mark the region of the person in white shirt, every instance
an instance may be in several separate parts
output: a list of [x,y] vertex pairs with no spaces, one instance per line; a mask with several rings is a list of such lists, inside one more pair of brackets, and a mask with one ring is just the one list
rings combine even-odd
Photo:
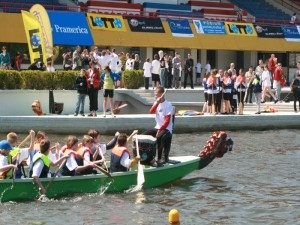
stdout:
[[119,67],[117,66],[121,63],[120,62],[118,55],[115,53],[116,51],[117,50],[113,49],[111,55],[110,63],[109,65],[112,72],[117,73],[119,71]]
[[125,70],[133,70],[133,65],[132,56],[128,53],[126,53],[126,57]]
[[51,55],[48,60],[47,62],[46,71],[49,72],[55,72],[54,63],[54,55]]
[[[150,135],[156,137],[157,155],[157,162],[153,161],[151,162],[152,166],[162,166],[162,164],[169,161],[169,155],[171,144],[172,139],[173,123],[173,107],[171,103],[165,99],[165,89],[162,87],[157,87],[154,92],[156,101],[155,101],[150,110],[149,109],[150,114],[156,114],[155,118],[156,124],[154,128],[148,130],[143,133],[145,135]],[[163,152],[164,154],[164,163],[162,157]]]
[[196,71],[196,83],[197,85],[201,85],[201,77],[202,65],[200,60],[199,58],[195,67]]
[[211,66],[209,62],[209,60],[207,60],[207,62],[205,66],[205,75],[206,73],[211,71]]
[[269,72],[268,67],[266,64],[264,67],[264,70],[262,74],[262,88],[263,90],[262,95],[262,99],[261,103],[265,103],[265,97],[268,96],[269,98],[271,95],[274,100],[275,98],[274,102],[277,103],[278,99],[277,100],[271,89],[271,76]]
[[3,139],[0,143],[0,175],[1,179],[12,178],[13,176],[13,170],[18,168],[17,167],[17,166],[11,163],[14,159],[10,156],[10,151],[13,149],[11,145],[8,141],[4,140]]
[[296,13],[294,13],[291,18],[290,23],[291,24],[295,24],[296,20]]
[[126,134],[122,133],[118,136],[118,142],[117,146],[114,147],[111,154],[111,158],[110,169],[111,173],[125,171],[127,171],[134,166],[140,161],[140,156],[136,156],[135,158],[131,160],[130,157],[130,152],[127,148],[127,140],[128,138]]
[[34,155],[32,168],[30,169],[29,176],[33,178],[34,182],[39,186],[41,194],[45,194],[46,190],[40,181],[40,178],[47,178],[49,173],[50,166],[55,166],[61,163],[61,162],[69,157],[69,155],[66,155],[62,157],[54,162],[52,162],[48,156],[48,155],[50,151],[50,141],[48,140],[42,140],[40,144],[40,152],[39,152]]
[[145,84],[145,89],[148,90],[149,88],[149,83],[151,75],[151,71],[152,65],[150,62],[150,58],[148,58],[147,57],[146,62],[144,62],[143,68],[144,72]]
[[151,71],[152,75],[152,85],[153,89],[160,86],[160,78],[159,74],[160,70],[160,63],[158,54],[155,54],[154,56],[154,60],[152,62],[152,67]]

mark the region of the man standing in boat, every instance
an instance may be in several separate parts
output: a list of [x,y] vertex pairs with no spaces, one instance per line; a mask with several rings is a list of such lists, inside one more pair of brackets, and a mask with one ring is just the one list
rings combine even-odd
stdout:
[[173,125],[172,114],[173,116],[173,107],[170,102],[165,99],[165,91],[163,87],[157,87],[154,92],[156,100],[150,110],[150,114],[156,114],[155,121],[156,119],[156,124],[154,128],[146,131],[142,134],[146,135],[150,135],[156,137],[157,155],[157,162],[153,161],[152,164],[154,166],[163,166],[162,154],[164,151],[164,158],[165,162],[169,162],[169,154],[171,145]]

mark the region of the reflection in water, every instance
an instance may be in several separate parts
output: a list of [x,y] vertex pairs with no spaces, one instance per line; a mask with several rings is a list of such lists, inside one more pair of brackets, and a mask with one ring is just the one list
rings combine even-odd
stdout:
[[[109,194],[105,193],[106,186],[96,194],[79,194],[70,198],[66,198],[44,204],[40,202],[14,203],[16,204],[7,203],[1,204],[0,215],[0,223],[27,224],[31,221],[36,221],[46,224],[98,224],[113,225],[117,224],[128,225],[142,224],[147,225],[157,224],[162,225],[167,224],[168,212],[174,208],[179,210],[181,223],[191,225],[222,224],[285,224],[290,225],[299,224],[300,218],[299,210],[300,206],[300,197],[299,193],[300,179],[299,175],[300,167],[300,142],[298,130],[277,130],[275,131],[262,131],[228,132],[228,136],[232,138],[234,142],[233,151],[225,154],[223,158],[214,160],[207,168],[197,171],[178,181],[154,189],[144,189],[138,192]],[[171,155],[197,155],[202,147],[206,142],[210,134],[206,133],[191,133],[189,134],[174,134],[172,144]],[[65,136],[51,136],[51,142],[61,141]],[[110,140],[111,137],[101,137],[105,140]],[[19,215],[23,215],[21,221]]]

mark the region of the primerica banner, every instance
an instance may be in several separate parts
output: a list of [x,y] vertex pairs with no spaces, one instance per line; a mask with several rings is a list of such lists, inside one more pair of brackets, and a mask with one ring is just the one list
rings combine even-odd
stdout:
[[190,27],[189,21],[187,20],[176,20],[168,19],[168,22],[173,36],[182,37],[194,37],[194,35]]
[[128,23],[131,30],[131,31],[136,32],[146,32],[161,33],[165,33],[165,31],[161,21],[160,18],[152,18],[134,17],[127,17]]
[[43,32],[39,21],[30,13],[26,11],[21,10],[23,22],[25,30],[27,40],[31,63],[33,63],[36,61],[46,64],[46,54],[44,41]]
[[98,29],[110,31],[126,31],[126,29],[123,18],[122,16],[114,15],[103,14],[93,13],[87,13],[87,19],[91,29]]
[[200,20],[193,20],[194,25],[196,29],[197,33],[204,34],[226,34],[225,28],[224,26],[224,22],[220,21],[216,21]]
[[260,25],[256,24],[255,27],[256,32],[258,37],[267,38],[284,38],[284,35],[282,30],[280,26],[272,26]]
[[53,43],[57,45],[93,45],[94,43],[86,18],[84,13],[73,12],[69,12],[47,11],[50,19],[52,29],[53,39]]

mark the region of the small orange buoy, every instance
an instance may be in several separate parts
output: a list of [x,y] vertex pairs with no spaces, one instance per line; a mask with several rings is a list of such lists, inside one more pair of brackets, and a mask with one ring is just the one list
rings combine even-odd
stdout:
[[169,224],[176,225],[180,225],[179,217],[179,213],[178,210],[174,209],[172,209],[169,213]]

